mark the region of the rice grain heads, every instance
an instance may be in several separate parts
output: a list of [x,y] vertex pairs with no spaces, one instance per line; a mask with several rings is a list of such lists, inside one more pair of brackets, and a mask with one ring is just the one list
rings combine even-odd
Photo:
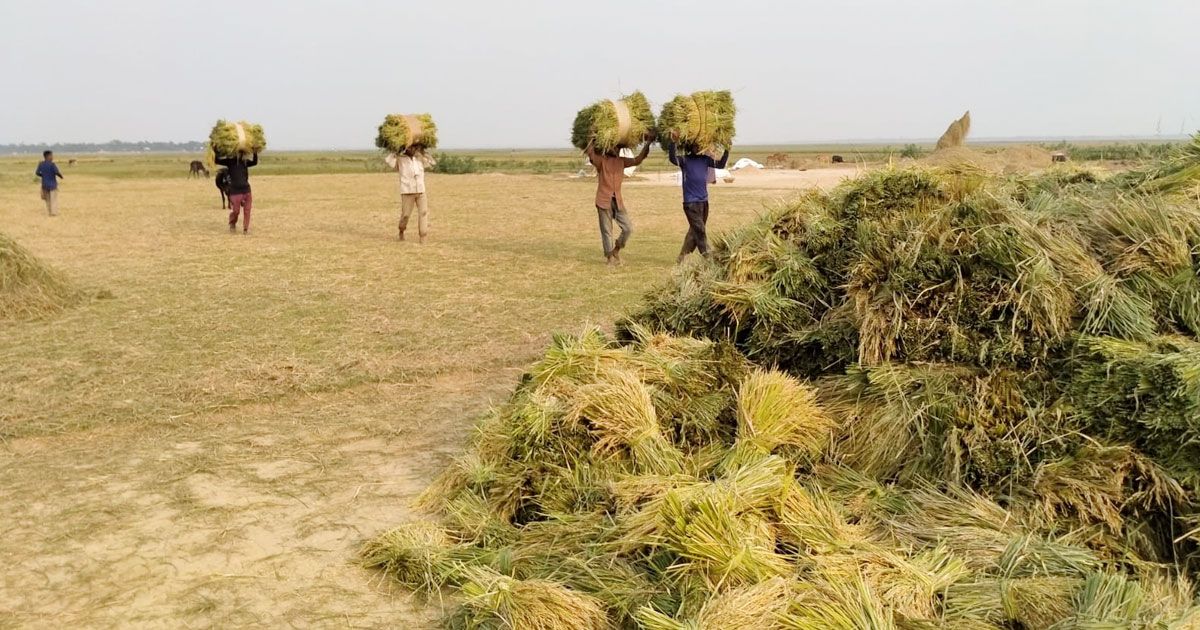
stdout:
[[242,154],[259,153],[265,150],[267,145],[262,126],[244,121],[237,122],[222,120],[217,121],[210,133],[209,140],[209,152],[216,157],[232,157]]
[[676,141],[682,146],[695,150],[704,151],[718,146],[727,147],[731,145],[735,134],[735,123],[736,109],[731,91],[701,91],[686,95],[677,95],[663,106],[659,121],[659,139],[665,149],[669,142]]
[[571,138],[572,145],[581,150],[585,149],[589,141],[593,141],[595,149],[603,153],[610,153],[624,147],[632,148],[640,145],[648,132],[655,128],[656,122],[648,100],[639,90],[615,100],[606,99],[598,101],[578,112],[573,124]]
[[63,274],[49,266],[5,234],[0,233],[0,320],[39,317],[52,314],[78,303],[83,297],[83,292],[73,285]]
[[435,149],[438,143],[437,128],[430,114],[425,113],[412,115],[392,114],[387,115],[379,127],[375,145],[379,148],[394,153],[401,153],[410,146],[418,146],[428,149]]

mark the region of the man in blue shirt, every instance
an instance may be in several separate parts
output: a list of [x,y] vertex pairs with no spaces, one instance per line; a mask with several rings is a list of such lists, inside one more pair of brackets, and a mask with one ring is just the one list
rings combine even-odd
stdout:
[[57,201],[58,184],[57,180],[64,178],[54,161],[52,151],[47,150],[43,152],[44,161],[39,164],[35,172],[36,176],[41,177],[41,197],[45,202],[50,216],[57,216],[58,212]]
[[698,249],[703,257],[709,255],[709,247],[706,234],[706,225],[709,213],[709,206],[707,186],[710,169],[724,169],[730,155],[728,146],[719,160],[714,160],[710,155],[702,154],[694,147],[686,147],[683,155],[677,155],[676,144],[672,142],[668,145],[669,161],[681,169],[683,196],[683,209],[689,225],[689,229],[676,263],[681,263],[688,254]]

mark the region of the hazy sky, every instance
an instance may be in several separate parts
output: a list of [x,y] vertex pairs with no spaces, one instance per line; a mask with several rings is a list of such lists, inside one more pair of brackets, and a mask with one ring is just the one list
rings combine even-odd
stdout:
[[682,90],[732,88],[739,107],[738,142],[769,143],[936,137],[950,120],[970,108],[976,137],[1175,134],[1200,128],[1200,0],[1018,0],[626,1],[282,0],[214,3],[173,0],[58,0],[54,2],[0,1],[0,142],[202,139],[218,116],[263,123],[272,148],[368,148],[385,112],[432,112],[445,148],[566,146],[574,113],[587,102],[640,88],[657,104]]

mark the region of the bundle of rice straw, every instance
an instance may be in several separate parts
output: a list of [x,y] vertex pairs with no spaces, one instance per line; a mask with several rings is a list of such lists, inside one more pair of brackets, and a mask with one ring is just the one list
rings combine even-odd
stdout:
[[735,121],[736,110],[731,92],[727,91],[701,91],[688,95],[678,95],[664,105],[659,121],[660,141],[664,147],[673,140],[680,145],[702,151],[716,146],[729,147],[735,135]]
[[436,148],[438,142],[437,137],[437,128],[430,114],[388,114],[378,129],[378,133],[375,143],[377,147],[394,153],[399,153],[411,146],[418,146],[430,149]]
[[262,126],[244,121],[234,122],[222,119],[217,121],[210,133],[208,148],[210,158],[219,157],[232,157],[242,154],[258,153],[264,151],[267,145]]
[[969,133],[971,121],[969,110],[961,118],[952,122],[947,129],[939,139],[936,145],[937,150],[961,146]]
[[581,150],[585,149],[590,139],[594,141],[594,146],[599,152],[607,153],[626,147],[632,148],[640,145],[648,132],[655,128],[655,119],[647,99],[639,90],[616,100],[605,99],[597,102],[579,111],[573,125],[571,141],[573,145]]

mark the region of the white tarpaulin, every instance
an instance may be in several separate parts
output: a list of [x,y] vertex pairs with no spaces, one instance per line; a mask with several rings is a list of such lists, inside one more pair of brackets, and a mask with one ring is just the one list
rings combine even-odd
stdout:
[[764,169],[763,165],[749,158],[741,158],[734,163],[734,164],[729,170],[734,171],[740,170],[744,168],[751,167],[758,169]]
[[[629,148],[621,148],[618,154],[622,157],[631,158],[635,157],[635,153]],[[627,177],[633,176],[636,172],[638,167],[634,166],[624,168],[624,175]]]

